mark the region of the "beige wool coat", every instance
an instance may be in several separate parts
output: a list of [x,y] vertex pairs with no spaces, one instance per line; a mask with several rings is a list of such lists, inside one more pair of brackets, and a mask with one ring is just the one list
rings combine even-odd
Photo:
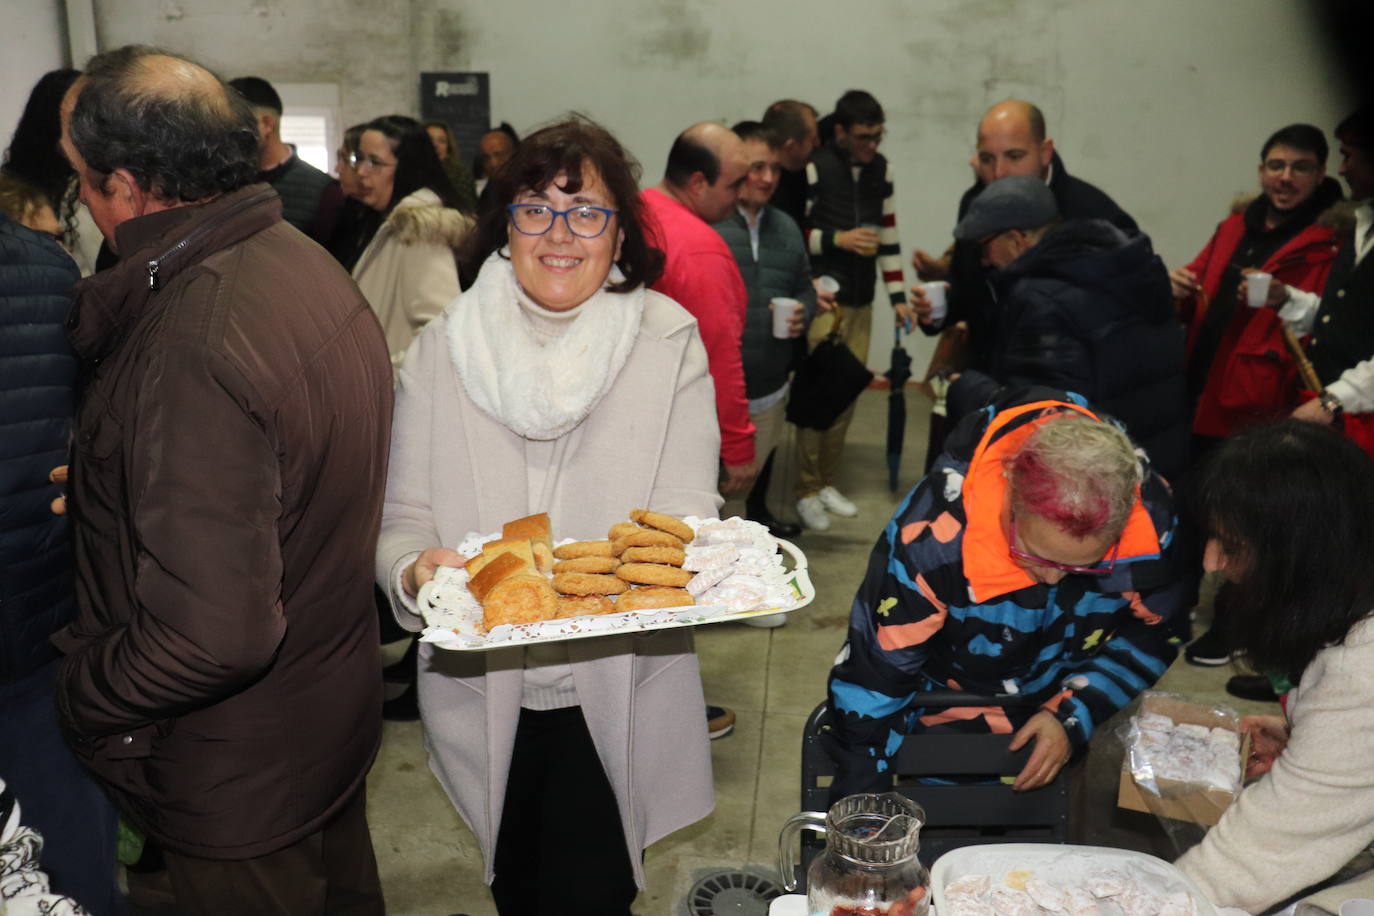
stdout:
[[[715,516],[720,503],[716,490],[719,444],[713,386],[695,320],[669,298],[647,291],[642,323],[628,359],[605,396],[570,434],[562,466],[551,469],[550,504],[535,505],[528,491],[525,440],[479,409],[464,391],[450,358],[446,316],[434,321],[418,336],[400,372],[390,469],[377,564],[378,581],[389,591],[401,625],[416,631],[422,622],[405,608],[397,592],[397,576],[423,548],[457,545],[467,532],[499,532],[504,522],[538,511],[549,512],[555,538],[599,539],[632,509],[642,507],[680,515]],[[579,702],[617,801],[637,883],[645,886],[640,852],[654,841],[705,816],[714,807],[708,741],[702,717],[704,702],[690,628],[632,636],[610,636],[566,642]],[[420,651],[419,697],[432,770],[482,845],[487,882],[494,878],[493,859],[522,697],[524,648],[459,653],[425,646]]]
[[[1289,742],[1269,772],[1243,790],[1201,842],[1178,860],[1177,865],[1214,904],[1259,913],[1333,875],[1374,842],[1374,677],[1374,622],[1367,618],[1353,627],[1342,644],[1321,650],[1302,674],[1301,684],[1288,695]],[[1369,896],[1374,887],[1368,872],[1352,888],[1324,890],[1306,901],[1334,912],[1343,898]]]
[[445,207],[434,192],[424,187],[398,202],[355,265],[352,276],[381,323],[394,368],[399,366],[413,338],[451,303],[460,291],[455,252],[472,225],[472,220],[457,210]]

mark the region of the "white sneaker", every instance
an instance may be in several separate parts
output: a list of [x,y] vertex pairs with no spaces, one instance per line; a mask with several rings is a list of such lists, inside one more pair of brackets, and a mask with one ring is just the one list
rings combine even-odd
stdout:
[[819,500],[826,510],[836,515],[844,517],[854,517],[859,513],[856,505],[842,494],[834,486],[826,486],[817,493]]
[[742,622],[747,625],[759,628],[774,628],[783,626],[786,622],[786,613],[777,613],[746,618]]
[[824,505],[818,495],[812,495],[800,499],[797,504],[797,509],[801,522],[806,528],[821,531],[827,530],[831,523]]

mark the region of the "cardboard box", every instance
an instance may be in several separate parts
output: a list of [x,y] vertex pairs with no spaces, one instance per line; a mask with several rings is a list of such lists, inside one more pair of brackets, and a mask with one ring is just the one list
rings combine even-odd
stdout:
[[[1118,796],[1118,807],[1209,826],[1215,825],[1228,805],[1234,800],[1236,793],[1161,778],[1157,780],[1160,796],[1142,790],[1135,782],[1130,771],[1128,755],[1124,754]],[[1168,716],[1176,723],[1187,723],[1212,727],[1234,728],[1235,721],[1204,706],[1164,695],[1148,695],[1143,698],[1140,711]],[[1236,761],[1238,784],[1244,773],[1245,762],[1249,755],[1249,737],[1242,733],[1239,755]]]

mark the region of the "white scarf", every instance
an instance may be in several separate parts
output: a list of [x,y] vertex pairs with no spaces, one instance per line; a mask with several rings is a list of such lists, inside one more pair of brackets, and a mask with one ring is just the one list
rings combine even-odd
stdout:
[[[576,427],[608,391],[628,357],[638,333],[644,305],[644,287],[620,295],[601,288],[583,303],[562,337],[540,342],[521,310],[521,291],[510,261],[497,251],[486,260],[473,286],[447,308],[447,333],[451,360],[465,391],[478,407],[518,435],[533,440],[556,440]],[[607,283],[619,283],[624,277],[613,264]]]

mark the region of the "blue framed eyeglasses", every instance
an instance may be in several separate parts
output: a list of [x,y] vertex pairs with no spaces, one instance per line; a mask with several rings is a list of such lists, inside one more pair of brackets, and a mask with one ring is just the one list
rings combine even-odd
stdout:
[[588,205],[583,205],[559,211],[543,204],[522,203],[506,205],[512,226],[523,235],[538,236],[546,234],[553,226],[556,219],[561,216],[572,234],[582,238],[594,238],[600,236],[610,224],[611,217],[618,212],[613,209]]

